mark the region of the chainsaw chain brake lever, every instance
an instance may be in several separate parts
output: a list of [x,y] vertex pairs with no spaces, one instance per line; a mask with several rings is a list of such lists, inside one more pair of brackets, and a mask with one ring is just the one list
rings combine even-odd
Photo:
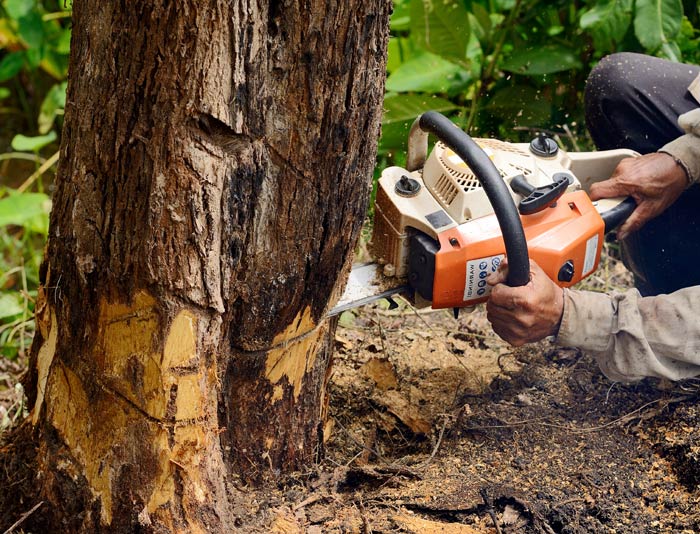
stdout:
[[513,178],[510,183],[511,189],[516,193],[525,197],[518,203],[518,210],[521,215],[530,215],[542,211],[556,202],[566,191],[571,182],[569,175],[565,173],[557,173],[553,175],[554,180],[552,183],[538,187],[534,187],[527,181],[523,175],[518,175]]

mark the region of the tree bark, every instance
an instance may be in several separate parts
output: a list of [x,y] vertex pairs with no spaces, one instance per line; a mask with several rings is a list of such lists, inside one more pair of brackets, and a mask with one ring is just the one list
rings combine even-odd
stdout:
[[48,502],[43,521],[54,531],[230,532],[236,529],[236,480],[257,481],[311,464],[322,449],[327,383],[335,325],[323,316],[342,284],[367,206],[380,123],[390,0],[262,0],[161,2],[76,1],[66,114],[41,294],[37,306],[37,331],[27,388],[33,406],[30,417],[38,447],[38,499]]

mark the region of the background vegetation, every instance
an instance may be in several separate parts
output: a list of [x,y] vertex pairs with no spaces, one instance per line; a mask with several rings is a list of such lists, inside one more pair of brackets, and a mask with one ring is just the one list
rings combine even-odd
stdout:
[[[604,54],[623,50],[649,53],[679,61],[700,62],[700,12],[696,1],[678,0],[396,0],[392,19],[383,131],[377,168],[403,162],[407,130],[414,118],[428,108],[445,112],[472,134],[512,140],[527,140],[534,131],[548,130],[568,150],[591,149],[582,120],[582,92],[587,72]],[[0,362],[24,358],[33,334],[33,310],[43,245],[47,233],[52,175],[56,162],[65,95],[70,33],[70,5],[60,0],[1,0],[0,15]]]
[[407,130],[414,118],[426,109],[435,109],[452,115],[459,124],[473,135],[490,136],[516,141],[529,140],[533,131],[549,130],[569,150],[592,149],[585,132],[582,111],[582,93],[587,73],[602,56],[615,51],[632,51],[652,54],[677,61],[696,63],[700,60],[699,34],[700,20],[697,2],[676,0],[396,0],[392,20],[384,124],[379,153],[385,162],[401,163]]

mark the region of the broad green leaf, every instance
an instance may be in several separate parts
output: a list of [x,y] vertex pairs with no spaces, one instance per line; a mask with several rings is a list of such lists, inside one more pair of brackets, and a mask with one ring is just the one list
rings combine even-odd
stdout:
[[473,13],[469,13],[468,16],[469,20],[470,32],[470,39],[476,39],[482,42],[487,42],[486,31],[481,23]]
[[682,0],[636,0],[634,24],[635,35],[641,44],[649,51],[654,51],[660,48],[662,44],[671,42],[680,30],[683,13]]
[[508,11],[514,8],[515,6],[516,0],[495,0],[495,4],[498,10],[501,11]]
[[387,62],[386,69],[388,73],[391,73],[397,69],[402,63],[402,59],[401,48],[402,44],[400,41],[402,38],[392,36],[389,40],[388,47],[387,58]]
[[491,21],[491,25],[493,29],[497,27],[503,23],[505,19],[505,15],[498,13],[490,13],[489,17]]
[[479,39],[472,33],[470,36],[469,43],[467,49],[467,57],[469,64],[469,69],[470,79],[479,79],[481,76],[481,72],[483,61],[483,51]]
[[516,73],[528,75],[537,75],[548,74],[573,69],[580,69],[582,65],[573,49],[560,45],[546,45],[536,48],[527,48],[523,50],[516,50],[502,65],[503,70]]
[[47,134],[34,137],[28,137],[18,133],[12,140],[11,145],[14,150],[19,151],[37,151],[56,140],[57,136],[54,130]]
[[24,64],[25,60],[25,56],[24,52],[12,52],[4,57],[0,62],[0,82],[8,80],[12,78],[20,71]]
[[71,28],[66,28],[61,31],[60,36],[56,42],[55,51],[60,54],[68,54],[70,50],[71,32]]
[[418,116],[426,111],[431,110],[446,112],[458,109],[456,105],[448,100],[430,95],[408,94],[390,94],[385,97],[384,104],[384,113],[382,121],[382,135],[379,145],[379,152],[406,151],[407,137],[411,125]]
[[387,66],[387,72],[391,73],[403,64],[418,55],[425,53],[424,48],[417,48],[416,44],[409,36],[405,37],[390,37],[389,46]]
[[421,114],[429,110],[444,112],[456,109],[457,106],[448,100],[430,95],[415,95],[417,94],[406,95],[388,94],[384,100],[384,112],[382,120],[383,125],[408,121],[412,121]]
[[[482,35],[478,35],[479,40],[489,42],[492,28],[492,21],[489,12],[484,7],[477,3],[473,3],[471,6],[471,14],[477,22],[482,33]],[[474,20],[470,18],[471,28],[475,30]]]
[[12,45],[18,42],[18,38],[9,18],[0,18],[0,48],[7,48]]
[[61,81],[66,78],[67,72],[68,57],[64,54],[60,54],[51,49],[45,50],[45,52],[40,64],[41,68],[57,80]]
[[386,90],[394,92],[423,92],[442,93],[447,91],[461,72],[466,77],[468,74],[461,68],[437,55],[425,52],[400,65],[388,78],[386,82]]
[[591,32],[596,48],[601,52],[615,49],[615,44],[622,41],[630,25],[632,17],[633,0],[599,0],[594,7],[584,12],[581,16],[579,24],[580,28]]
[[31,47],[33,48],[28,48],[25,52],[26,63],[32,70],[37,68],[41,62],[42,56],[42,47]]
[[493,115],[508,120],[510,126],[540,126],[548,124],[551,119],[552,106],[542,93],[533,87],[522,85],[503,87],[495,93],[488,103],[486,107]]
[[419,46],[465,68],[467,67],[466,54],[470,31],[468,13],[462,2],[451,0],[412,0],[410,6],[412,30],[411,35]]
[[0,319],[8,319],[6,318],[17,316],[23,313],[25,309],[24,299],[19,292],[8,292],[4,291],[0,293]]
[[661,52],[664,57],[672,61],[676,62],[680,62],[682,55],[679,47],[676,42],[671,42],[669,43],[663,43],[661,47]]
[[4,87],[0,87],[0,100],[7,98],[11,95],[11,91],[8,88]]
[[44,38],[43,22],[40,14],[36,11],[32,11],[17,20],[18,28],[18,34],[21,39],[30,50],[35,49],[39,50],[41,48]]
[[390,19],[390,31],[395,32],[406,31],[410,30],[411,23],[409,5],[409,1],[395,1],[393,7],[394,8]]
[[53,85],[42,103],[38,119],[39,133],[44,134],[50,131],[57,115],[62,112],[63,108],[65,107],[67,82]]
[[35,0],[3,0],[3,5],[7,14],[11,18],[17,20],[26,15],[34,8],[36,3]]
[[51,202],[48,196],[42,193],[24,193],[20,194],[11,194],[10,196],[0,199],[0,226],[11,225],[22,226],[32,231],[39,233],[46,234],[48,230],[48,217],[51,207]]

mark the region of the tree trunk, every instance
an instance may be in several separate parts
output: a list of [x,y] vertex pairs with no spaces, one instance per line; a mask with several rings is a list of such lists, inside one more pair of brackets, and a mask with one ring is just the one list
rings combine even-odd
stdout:
[[227,532],[235,530],[236,480],[256,481],[312,463],[322,449],[327,382],[335,324],[324,319],[326,308],[340,289],[367,206],[379,130],[388,34],[389,0],[333,0],[134,2],[76,1],[66,116],[42,289],[37,308],[37,333],[27,388],[33,405],[30,417],[38,444],[39,499],[46,501],[51,531]]

